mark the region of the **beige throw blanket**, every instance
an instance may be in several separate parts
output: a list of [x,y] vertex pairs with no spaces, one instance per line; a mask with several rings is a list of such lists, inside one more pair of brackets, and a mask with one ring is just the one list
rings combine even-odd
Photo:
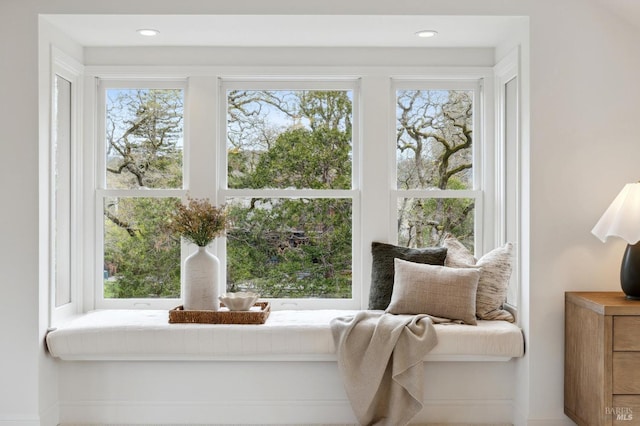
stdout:
[[330,323],[337,352],[338,364],[344,383],[345,389],[357,418],[362,425],[398,426],[405,425],[423,408],[423,358],[438,342],[432,319],[425,315],[395,315],[377,312],[362,311],[353,316],[336,318]]

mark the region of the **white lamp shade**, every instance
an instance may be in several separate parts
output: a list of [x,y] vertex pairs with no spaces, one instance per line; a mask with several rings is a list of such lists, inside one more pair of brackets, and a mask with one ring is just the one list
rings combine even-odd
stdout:
[[594,227],[591,232],[602,241],[605,242],[608,237],[612,236],[621,238],[630,244],[636,244],[640,239],[640,183],[634,183],[630,184],[626,184],[614,200]]

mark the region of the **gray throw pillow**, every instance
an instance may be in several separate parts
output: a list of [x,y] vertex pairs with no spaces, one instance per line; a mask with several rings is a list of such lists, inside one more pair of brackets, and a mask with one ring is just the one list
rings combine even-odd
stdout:
[[408,248],[380,242],[373,242],[371,247],[373,260],[369,304],[369,309],[374,310],[385,310],[388,306],[390,302],[394,283],[394,259],[398,258],[404,260],[417,263],[436,265],[443,265],[447,254],[447,249],[443,247],[413,248]]
[[455,321],[460,321],[470,325],[476,325],[476,292],[481,271],[475,268],[453,268],[408,262],[395,258],[395,279],[392,297],[386,312],[394,314],[404,314],[409,315],[426,314]]

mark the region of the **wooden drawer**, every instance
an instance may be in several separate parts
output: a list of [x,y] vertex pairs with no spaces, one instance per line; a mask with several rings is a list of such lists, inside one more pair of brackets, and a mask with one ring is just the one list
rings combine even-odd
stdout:
[[640,352],[613,352],[613,394],[640,395]]
[[640,316],[614,316],[613,337],[613,347],[614,351],[640,351]]
[[640,426],[640,395],[637,396],[633,395],[613,395],[613,407],[610,408],[606,414],[612,418],[612,426]]

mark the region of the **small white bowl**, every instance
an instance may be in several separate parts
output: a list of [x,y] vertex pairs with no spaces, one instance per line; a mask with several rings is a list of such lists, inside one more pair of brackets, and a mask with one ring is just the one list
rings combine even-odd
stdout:
[[259,295],[255,293],[251,292],[237,292],[235,293],[225,293],[219,296],[219,300],[232,311],[248,311],[252,307],[259,297]]

